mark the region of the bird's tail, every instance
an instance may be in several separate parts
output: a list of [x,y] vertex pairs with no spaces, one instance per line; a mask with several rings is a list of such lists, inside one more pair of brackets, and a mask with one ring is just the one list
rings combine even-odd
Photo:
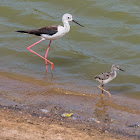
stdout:
[[98,77],[96,74],[95,79],[99,79],[99,75]]
[[21,30],[15,32],[26,33],[30,33],[27,31],[19,31]]

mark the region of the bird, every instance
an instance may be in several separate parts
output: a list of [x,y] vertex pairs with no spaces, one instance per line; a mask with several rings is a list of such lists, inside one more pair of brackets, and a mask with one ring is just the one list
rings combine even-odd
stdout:
[[108,94],[111,99],[111,94],[107,91],[104,89],[103,88],[104,84],[106,84],[113,80],[117,75],[117,72],[115,71],[119,70],[125,72],[124,70],[120,68],[118,64],[113,64],[111,70],[111,72],[109,72],[101,73],[100,75],[96,75],[95,78],[95,80],[99,82],[101,84],[97,87],[102,90],[102,95],[104,90],[106,93],[108,93]]
[[[62,17],[62,21],[64,26],[59,26],[61,25],[55,26],[50,26],[44,27],[37,29],[24,31],[22,30],[15,31],[18,32],[28,34],[29,34],[41,37],[41,38],[42,39],[37,42],[26,48],[28,49],[28,50],[37,55],[43,59],[45,60],[46,66],[46,71],[48,70],[47,63],[48,62],[50,63],[52,67],[51,68],[52,71],[54,69],[54,65],[51,61],[47,60],[47,56],[52,40],[56,40],[63,36],[70,31],[70,27],[69,22],[71,21],[83,27],[85,27],[74,20],[71,14],[66,13],[66,15],[65,13]],[[32,50],[31,51],[31,47],[32,47],[43,41],[44,40],[50,40],[49,45],[46,52],[45,57],[44,57]]]

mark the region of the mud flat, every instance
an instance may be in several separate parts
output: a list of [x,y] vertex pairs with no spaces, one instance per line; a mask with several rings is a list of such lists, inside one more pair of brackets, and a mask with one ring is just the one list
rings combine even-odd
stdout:
[[[39,140],[80,140],[107,139],[105,140],[126,139],[140,139],[140,107],[139,100],[127,98],[127,97],[113,95],[110,101],[106,96],[103,98],[96,94],[88,94],[65,90],[58,88],[54,84],[50,83],[45,83],[31,77],[28,77],[15,74],[11,74],[3,72],[0,72],[0,128],[1,132],[0,135],[0,139],[5,140],[26,140],[30,139]],[[72,117],[64,117],[63,114],[66,113],[73,113]],[[93,89],[94,92],[94,86]]]

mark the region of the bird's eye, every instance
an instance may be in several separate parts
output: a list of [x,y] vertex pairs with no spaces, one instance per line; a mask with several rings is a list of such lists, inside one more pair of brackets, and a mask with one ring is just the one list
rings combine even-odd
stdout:
[[70,19],[70,17],[67,18]]

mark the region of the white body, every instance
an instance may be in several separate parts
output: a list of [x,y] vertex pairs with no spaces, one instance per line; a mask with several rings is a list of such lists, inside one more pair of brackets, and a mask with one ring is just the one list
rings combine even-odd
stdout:
[[99,81],[100,83],[105,84],[109,83],[111,81],[117,76],[117,72],[115,70],[113,76],[109,75],[111,76],[107,79],[102,81],[102,80]]
[[60,38],[65,35],[65,34],[69,32],[70,28],[70,25],[69,28],[64,27],[62,26],[58,26],[58,32],[56,34],[52,35],[42,34],[41,37],[47,40],[56,40]]
[[72,19],[72,15],[68,14],[64,14],[62,18],[62,23],[63,21],[64,26],[59,26],[61,25],[57,26],[58,32],[56,34],[52,35],[42,34],[41,37],[47,40],[54,40],[58,39],[63,36],[70,31],[70,27],[69,22],[70,21],[74,20]]

